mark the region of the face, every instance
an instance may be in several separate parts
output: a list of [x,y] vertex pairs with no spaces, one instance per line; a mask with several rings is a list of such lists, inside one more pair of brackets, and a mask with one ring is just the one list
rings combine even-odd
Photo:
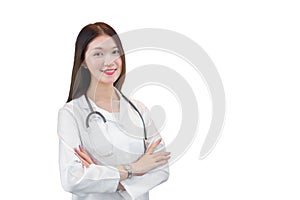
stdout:
[[122,62],[120,52],[116,44],[111,36],[106,35],[102,35],[97,37],[90,42],[85,53],[85,58],[84,65],[87,67],[91,74],[91,81],[92,81],[104,84],[113,84],[117,80],[121,73],[122,69]]

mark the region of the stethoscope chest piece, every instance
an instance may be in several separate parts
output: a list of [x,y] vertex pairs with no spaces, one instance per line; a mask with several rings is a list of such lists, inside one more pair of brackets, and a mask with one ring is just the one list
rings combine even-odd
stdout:
[[93,111],[89,113],[86,119],[86,128],[89,128],[89,124],[90,118],[94,115],[100,116],[105,124],[107,122],[106,118],[99,112],[97,111]]

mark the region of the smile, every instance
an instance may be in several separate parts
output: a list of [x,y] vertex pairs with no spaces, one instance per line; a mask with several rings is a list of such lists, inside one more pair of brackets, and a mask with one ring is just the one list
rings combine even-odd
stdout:
[[107,69],[105,70],[99,70],[102,72],[106,74],[107,75],[113,75],[117,69]]

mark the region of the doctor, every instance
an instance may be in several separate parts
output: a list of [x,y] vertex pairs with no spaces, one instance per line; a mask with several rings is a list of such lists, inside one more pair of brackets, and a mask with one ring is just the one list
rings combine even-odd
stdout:
[[126,98],[121,91],[126,71],[124,51],[120,40],[114,29],[103,22],[86,25],[80,32],[76,41],[74,61],[70,90],[67,102],[58,112],[59,159],[61,180],[62,185],[65,190],[72,193],[72,200],[119,200],[128,199],[145,200],[149,199],[149,191],[167,180],[169,176],[168,160],[171,154],[165,151],[165,146],[151,119],[149,110],[140,102]]

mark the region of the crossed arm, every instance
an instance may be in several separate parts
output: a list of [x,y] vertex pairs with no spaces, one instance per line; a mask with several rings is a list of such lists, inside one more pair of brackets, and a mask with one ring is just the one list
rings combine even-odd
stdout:
[[[168,161],[170,157],[170,152],[156,152],[154,153],[155,148],[160,144],[161,140],[162,139],[159,139],[151,145],[143,156],[142,156],[136,161],[130,164],[132,171],[133,176],[141,176],[152,170],[161,166],[167,164]],[[95,164],[95,163],[88,153],[80,146],[77,148],[79,149],[75,148],[74,149],[76,155],[80,160],[83,166],[88,168],[91,164]],[[128,173],[124,166],[120,165],[116,167],[119,171],[120,177],[120,181],[118,186],[118,190],[126,190],[120,182],[128,178]]]

